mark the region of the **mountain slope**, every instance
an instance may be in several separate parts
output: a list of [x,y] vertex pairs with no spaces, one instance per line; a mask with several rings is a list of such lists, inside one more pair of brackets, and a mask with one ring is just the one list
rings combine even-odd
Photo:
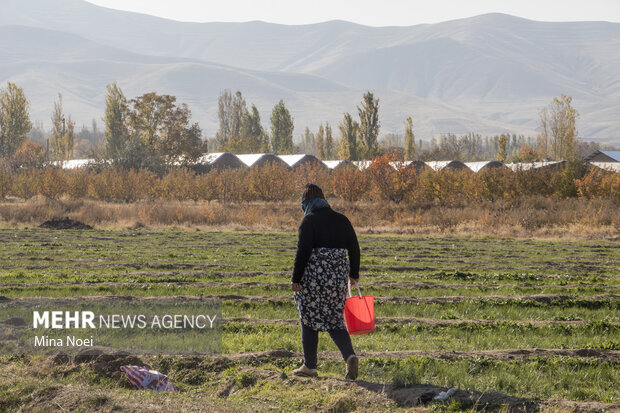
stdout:
[[[536,22],[501,14],[491,14],[436,24],[405,27],[368,27],[340,21],[298,26],[277,25],[260,22],[236,23],[182,23],[139,14],[101,8],[81,0],[5,0],[4,12],[0,17],[0,24],[18,24],[71,33],[110,47],[144,55],[208,62],[212,64],[236,67],[240,70],[312,75],[357,91],[372,90],[387,103],[390,93],[403,94],[432,101],[434,105],[469,116],[476,123],[483,119],[508,125],[508,131],[534,131],[540,109],[561,93],[573,96],[575,105],[582,115],[578,128],[584,138],[620,144],[616,130],[620,129],[620,118],[615,111],[620,98],[620,24],[600,22],[553,23]],[[385,130],[400,131],[402,120],[394,120],[383,110]],[[330,106],[340,113],[338,101],[323,100],[323,104]],[[243,82],[230,88],[250,93]],[[406,110],[420,119],[415,106]],[[302,113],[303,118],[315,118],[315,113]],[[437,120],[443,111],[429,115]]]
[[[129,98],[151,91],[175,95],[180,102],[187,103],[206,134],[212,136],[217,128],[217,98],[223,89],[242,90],[248,103],[255,103],[261,112],[263,124],[268,125],[271,108],[281,99],[285,100],[296,121],[296,137],[307,125],[315,131],[320,123],[327,121],[336,126],[345,111],[356,113],[355,105],[361,98],[362,92],[315,76],[289,73],[252,71],[208,63],[203,61],[178,58],[145,56],[101,45],[74,35],[54,31],[17,26],[0,26],[0,82],[13,81],[22,86],[31,102],[32,117],[48,124],[54,99],[62,92],[65,111],[80,125],[90,123],[91,118],[100,119],[103,113],[106,85],[116,80]],[[490,133],[497,130],[511,130],[512,126],[473,117],[469,114],[399,92],[385,91],[381,94],[384,131],[401,131],[403,119],[411,113],[419,114],[418,130],[424,137],[443,132],[467,132],[473,130]]]

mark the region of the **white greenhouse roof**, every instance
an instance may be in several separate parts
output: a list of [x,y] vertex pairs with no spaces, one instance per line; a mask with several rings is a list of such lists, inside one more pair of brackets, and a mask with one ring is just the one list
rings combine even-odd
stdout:
[[278,155],[278,157],[291,167],[292,167],[300,161],[306,157],[312,155],[300,154],[295,154],[293,155]]
[[203,154],[198,160],[199,163],[206,164],[210,164],[214,162],[218,159],[223,155],[227,153],[228,152],[223,152],[219,153],[211,153]]
[[453,161],[432,161],[426,162],[427,165],[436,171],[440,171],[447,167],[449,165],[453,163],[461,164],[467,167],[468,166],[460,161],[456,161],[452,160]]
[[253,165],[258,161],[265,156],[271,154],[267,154],[261,153],[263,154],[248,154],[236,155],[241,161],[249,167]]
[[57,166],[61,166],[64,169],[77,169],[88,165],[89,164],[94,162],[94,159],[73,159],[75,160],[70,160],[53,162],[53,165]]
[[474,172],[478,172],[484,168],[490,165],[497,166],[496,163],[499,161],[481,161],[477,162],[465,162],[465,165]]
[[590,164],[598,168],[606,170],[620,173],[620,162],[590,162]]
[[532,169],[538,169],[544,167],[553,166],[564,161],[557,162],[555,161],[544,161],[542,162],[517,163],[514,163],[505,165],[514,171],[520,171],[518,170],[524,171]]
[[344,160],[329,160],[327,161],[322,161],[329,169],[333,169],[344,163],[348,162]]

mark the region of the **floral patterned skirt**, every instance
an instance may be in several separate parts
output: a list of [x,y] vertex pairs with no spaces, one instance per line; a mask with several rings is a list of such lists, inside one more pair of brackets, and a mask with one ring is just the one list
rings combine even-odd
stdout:
[[301,290],[294,293],[294,299],[300,315],[300,321],[304,325],[318,331],[324,331],[345,328],[343,313],[347,294],[348,279],[350,268],[346,249],[338,248],[314,248],[301,281]]

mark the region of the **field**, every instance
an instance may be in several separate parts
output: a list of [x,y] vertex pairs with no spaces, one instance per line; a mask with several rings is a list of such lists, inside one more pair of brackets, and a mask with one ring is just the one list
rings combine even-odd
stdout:
[[[164,229],[56,230],[0,228],[0,299],[6,301],[28,297],[145,296],[213,296],[223,299],[223,354],[214,357],[128,356],[71,359],[36,356],[0,356],[0,411],[136,411],[151,408],[166,411],[470,411],[599,411],[620,409],[620,245],[618,241],[533,240],[492,237],[360,234],[362,253],[362,293],[376,296],[377,332],[353,338],[354,346],[361,356],[361,372],[358,382],[344,381],[344,364],[326,333],[320,339],[319,379],[298,379],[290,374],[301,362],[300,330],[289,282],[296,242],[296,233],[216,232]],[[120,365],[141,362],[169,375],[180,391],[177,395],[132,391],[117,370]],[[454,386],[460,390],[449,400],[418,405],[418,397],[426,391],[442,391]]]

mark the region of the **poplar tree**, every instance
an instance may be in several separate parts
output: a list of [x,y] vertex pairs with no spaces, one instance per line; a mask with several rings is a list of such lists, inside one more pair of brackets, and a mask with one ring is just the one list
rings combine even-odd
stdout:
[[405,124],[405,160],[409,161],[414,159],[415,155],[415,136],[413,130],[413,123],[411,117],[407,117]]
[[563,94],[559,97],[554,98],[548,106],[540,111],[540,119],[539,124],[542,131],[538,138],[539,150],[544,156],[549,156],[555,160],[574,160],[577,156],[576,146],[578,141],[578,133],[576,127],[576,122],[579,117],[577,110],[571,106],[572,97]]
[[293,133],[294,127],[293,120],[282,99],[278,104],[274,106],[271,117],[271,144],[273,152],[277,154],[291,154],[293,150]]
[[24,93],[22,88],[11,82],[7,82],[7,89],[0,90],[0,157],[7,157],[13,155],[21,146],[26,141],[28,132],[32,129],[32,124],[28,115],[29,103]]
[[345,160],[359,160],[358,144],[357,140],[359,131],[359,124],[355,121],[354,121],[349,113],[345,113],[342,123],[339,125],[340,135],[340,143],[338,153],[339,158]]
[[231,90],[224,90],[220,95],[218,99],[218,108],[219,128],[216,134],[216,140],[219,150],[234,151],[237,145],[241,145],[242,119],[244,115],[248,112],[245,99],[243,97],[241,92],[237,91],[233,97]]
[[378,117],[379,103],[379,99],[375,99],[373,94],[369,91],[363,95],[362,106],[357,108],[360,120],[359,126],[360,148],[360,155],[366,159],[371,159],[379,154],[378,138],[380,125]]
[[308,154],[315,154],[317,149],[316,144],[316,139],[314,134],[310,130],[307,126],[304,131],[303,139],[301,145],[301,152]]
[[239,143],[232,149],[239,153],[255,153],[261,151],[263,144],[264,131],[260,121],[260,115],[255,105],[252,105],[251,112],[244,108],[241,120],[241,133],[239,139]]
[[496,159],[499,161],[505,162],[507,157],[507,145],[508,139],[506,135],[505,134],[501,134],[498,140],[498,148],[496,156]]
[[[107,85],[106,91],[106,105],[104,117],[105,127],[105,133],[104,156],[115,163],[121,156],[129,138],[129,135],[126,122],[127,110],[127,100],[122,91],[116,83]],[[93,122],[93,130],[97,124]]]
[[335,157],[336,155],[334,148],[334,144],[333,140],[332,131],[331,127],[328,122],[326,122],[325,127],[325,156],[327,159],[331,159]]
[[323,160],[326,159],[325,143],[324,134],[325,136],[325,131],[323,125],[320,125],[317,133],[316,136],[317,156],[318,154],[319,159]]
[[63,112],[62,100],[62,96],[59,92],[58,99],[54,103],[54,109],[52,115],[52,134],[50,140],[50,142],[55,158],[60,161],[70,160],[73,155],[75,140],[74,128],[75,124],[69,116],[68,120]]

